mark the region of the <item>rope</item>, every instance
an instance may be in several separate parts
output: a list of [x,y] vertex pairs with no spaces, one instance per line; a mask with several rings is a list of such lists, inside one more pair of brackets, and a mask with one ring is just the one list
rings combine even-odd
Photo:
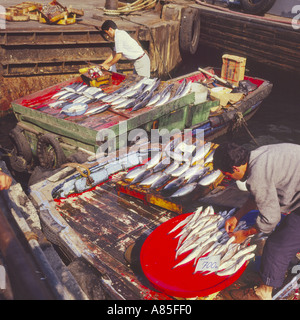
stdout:
[[236,125],[236,126],[240,126],[243,125],[249,135],[253,140],[258,147],[260,146],[248,128],[248,126],[246,120],[244,118],[242,113],[241,112],[237,112],[236,115],[237,120]]
[[136,0],[136,1],[130,4],[129,3],[125,4],[121,4],[119,8],[117,10],[107,9],[104,8],[103,10],[105,15],[116,15],[129,14],[132,12],[138,11],[141,10],[149,9],[153,8],[156,4],[156,1],[158,0]]
[[[90,176],[91,173],[89,167],[85,165],[76,163],[66,163],[61,166],[62,168],[67,167],[72,167],[76,169],[80,174],[82,176],[87,178],[87,184],[91,186],[94,181]],[[84,168],[87,172],[87,174],[84,173],[80,168],[80,167]]]

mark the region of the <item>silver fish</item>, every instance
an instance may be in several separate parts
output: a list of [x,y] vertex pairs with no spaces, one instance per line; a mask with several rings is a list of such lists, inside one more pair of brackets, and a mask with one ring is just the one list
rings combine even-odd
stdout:
[[191,214],[189,215],[185,218],[185,219],[181,221],[172,229],[167,233],[169,234],[175,231],[179,228],[183,226],[193,219],[193,216],[195,215]]
[[163,172],[163,175],[156,181],[150,186],[150,189],[157,189],[161,187],[167,183],[171,178],[172,180],[172,176],[170,175],[168,175]]
[[155,105],[155,107],[158,107],[163,105],[168,102],[169,98],[170,99],[171,94],[170,90],[167,94],[166,92],[166,95],[158,101]]
[[177,169],[180,165],[180,163],[176,161],[175,161],[171,164],[169,164],[171,165],[167,167],[164,171],[165,174],[170,174]]
[[126,99],[122,102],[114,106],[114,109],[120,109],[124,108],[125,109],[127,105],[133,102],[134,100],[135,99],[130,99],[124,98]]
[[198,172],[187,179],[187,183],[189,183],[198,182],[207,172],[208,170],[209,172],[209,168],[203,168],[203,169],[198,171]]
[[204,159],[206,155],[209,151],[211,147],[212,142],[207,142],[197,150],[191,161],[191,164],[194,165],[197,161],[204,160]]
[[189,167],[186,171],[182,173],[179,177],[183,176],[185,179],[189,179],[190,177],[194,175],[202,169],[203,171],[204,169],[202,165],[199,165],[195,166]]
[[171,195],[171,198],[176,198],[185,196],[191,193],[196,189],[197,185],[197,183],[191,183],[193,184],[188,184],[176,191],[175,193]]
[[188,162],[186,162],[180,166],[170,174],[174,177],[178,177],[184,173],[186,171],[187,171],[190,166],[190,163]]
[[203,245],[199,246],[196,247],[189,255],[176,265],[171,269],[173,269],[179,266],[187,263],[193,260],[199,256],[203,251],[207,244],[211,242],[215,242],[220,235],[220,233],[216,233],[213,237],[211,237],[204,242]]
[[215,151],[214,149],[207,157],[205,160],[205,164],[206,164],[213,161],[213,158]]
[[182,186],[185,180],[183,179],[185,178],[178,178],[170,182],[161,190],[161,194],[164,196],[168,196],[170,195],[180,188],[181,184]]
[[144,171],[146,171],[146,170],[145,166],[138,166],[131,170],[127,173],[124,179],[126,180],[130,180],[135,178],[136,176]]
[[102,105],[94,108],[86,112],[85,115],[91,115],[100,113],[105,111],[111,106],[108,104],[104,104],[106,105]]
[[153,170],[149,169],[146,169],[146,170],[137,175],[130,183],[130,185],[136,184],[142,181],[148,177],[153,173]]
[[207,186],[216,181],[216,179],[220,176],[221,172],[220,170],[215,170],[213,171],[207,175],[202,178],[198,183],[199,185],[203,186]]
[[219,276],[226,276],[231,275],[235,273],[243,266],[245,262],[255,257],[255,254],[253,253],[249,253],[241,258],[233,265],[224,270],[220,271],[219,270],[216,274]]
[[156,165],[155,166],[153,170],[155,172],[161,171],[162,170],[169,166],[170,162],[170,158],[164,158]]
[[141,181],[139,185],[142,186],[150,186],[155,182],[161,177],[163,173],[162,172],[158,172],[156,173],[151,175],[145,179]]
[[155,156],[150,159],[146,164],[147,169],[148,169],[152,168],[158,164],[162,156],[162,152],[158,152]]

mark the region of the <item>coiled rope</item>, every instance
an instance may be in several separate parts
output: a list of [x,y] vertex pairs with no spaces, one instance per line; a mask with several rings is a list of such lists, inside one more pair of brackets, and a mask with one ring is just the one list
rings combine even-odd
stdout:
[[157,0],[138,0],[134,2],[130,4],[131,3],[119,3],[119,8],[115,10],[109,9],[103,9],[105,15],[116,15],[129,14],[136,11],[142,10],[149,9],[153,8],[156,4]]

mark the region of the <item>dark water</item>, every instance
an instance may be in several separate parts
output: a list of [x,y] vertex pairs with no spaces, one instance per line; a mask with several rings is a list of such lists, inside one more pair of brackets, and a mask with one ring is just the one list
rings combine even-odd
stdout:
[[[249,130],[259,145],[263,145],[286,142],[300,144],[300,77],[293,73],[282,70],[259,63],[248,58],[246,66],[246,74],[252,76],[262,78],[268,80],[273,83],[273,89],[268,98],[264,100],[256,114],[247,122]],[[223,52],[219,50],[212,50],[204,47],[193,60],[181,67],[179,73],[183,74],[189,72],[194,71],[199,67],[213,66],[217,67],[221,67],[222,63],[222,56]],[[256,144],[244,128],[243,128],[233,137],[227,135],[216,139],[215,142],[220,143],[229,139],[250,149],[257,148]]]

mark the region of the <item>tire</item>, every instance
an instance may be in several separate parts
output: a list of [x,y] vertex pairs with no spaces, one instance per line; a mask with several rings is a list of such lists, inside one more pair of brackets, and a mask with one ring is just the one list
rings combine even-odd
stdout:
[[180,50],[183,55],[194,55],[196,52],[199,44],[200,34],[200,15],[198,9],[188,8],[184,8],[182,11],[181,21],[179,33],[179,42]]
[[38,139],[37,146],[37,156],[40,164],[42,168],[51,169],[55,169],[61,167],[62,164],[65,163],[66,159],[65,155],[61,147],[59,142],[53,134],[45,134]]
[[9,136],[12,142],[13,146],[13,148],[11,152],[12,156],[10,158],[10,164],[13,170],[17,172],[24,172],[29,170],[31,166],[33,158],[31,148],[29,143],[23,133],[21,128],[17,126],[18,127],[16,127],[10,131]]
[[262,15],[270,10],[274,4],[276,0],[240,0],[242,9],[247,13],[255,14],[256,15]]

